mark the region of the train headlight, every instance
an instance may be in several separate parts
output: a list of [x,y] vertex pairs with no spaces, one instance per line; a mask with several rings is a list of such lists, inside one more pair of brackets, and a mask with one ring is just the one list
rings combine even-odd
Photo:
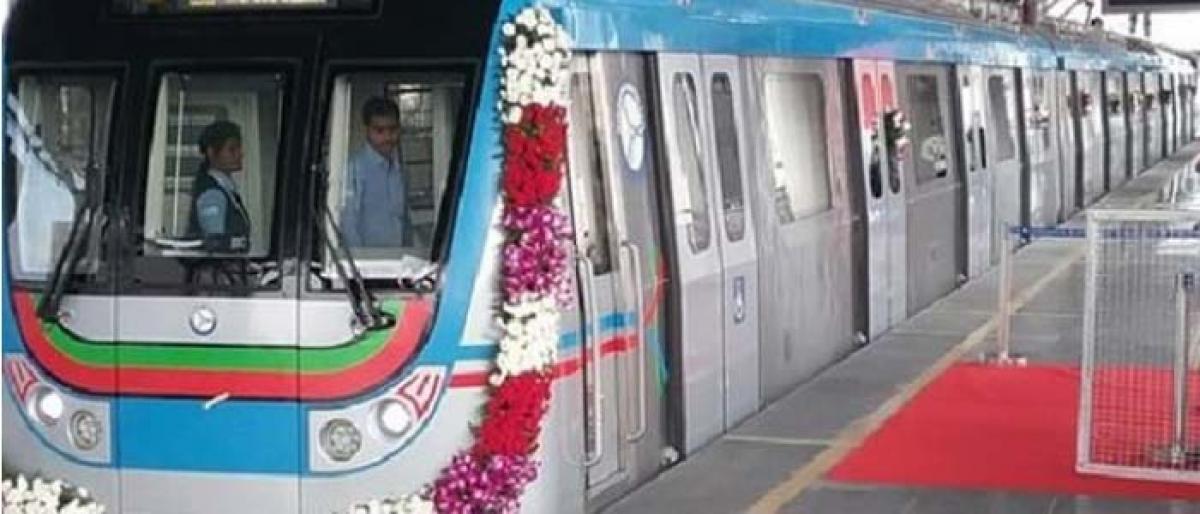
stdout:
[[337,462],[344,462],[349,460],[361,449],[362,443],[361,432],[348,420],[339,418],[328,421],[321,430],[319,437],[321,447],[328,457]]
[[46,425],[55,425],[61,418],[65,409],[65,405],[62,396],[52,388],[48,386],[43,385],[37,387],[30,396],[28,408],[33,416]]
[[385,400],[378,405],[376,409],[376,419],[383,434],[390,437],[396,438],[405,434],[410,428],[412,424],[412,418],[402,403],[396,400]]
[[100,443],[103,431],[103,427],[97,416],[88,410],[78,410],[71,416],[69,424],[70,429],[69,433],[71,442],[80,450],[90,450],[96,447]]

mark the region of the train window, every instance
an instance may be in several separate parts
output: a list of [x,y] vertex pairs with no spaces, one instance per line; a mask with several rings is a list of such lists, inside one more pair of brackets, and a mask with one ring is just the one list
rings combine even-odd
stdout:
[[[7,128],[16,176],[7,185],[14,185],[15,206],[10,204],[10,223],[7,229],[13,277],[18,280],[46,280],[68,237],[76,211],[82,202],[87,187],[103,187],[113,101],[116,82],[108,77],[45,74],[21,77],[17,84],[18,126]],[[99,266],[99,233],[89,234],[86,252],[76,271],[85,274],[95,273]]]
[[764,102],[776,211],[783,225],[830,209],[832,205],[828,176],[824,86],[820,75],[809,73],[769,73],[764,80]]
[[709,214],[708,196],[703,167],[696,87],[693,76],[688,73],[676,73],[673,82],[673,104],[675,128],[675,147],[680,159],[678,169],[682,175],[680,182],[687,185],[680,192],[680,201],[679,210],[688,216],[689,242],[693,251],[697,253],[709,247],[711,242],[711,224]]
[[608,222],[609,210],[605,186],[605,179],[597,145],[592,99],[592,90],[589,73],[573,73],[571,85],[571,99],[568,129],[570,133],[569,162],[572,181],[572,193],[580,196],[576,201],[586,205],[587,234],[582,234],[589,243],[586,252],[591,259],[596,276],[611,273]]
[[1052,142],[1050,128],[1051,124],[1050,113],[1046,106],[1051,100],[1048,94],[1046,78],[1041,76],[1034,76],[1031,81],[1031,91],[1032,105],[1027,106],[1027,122],[1029,129],[1036,132],[1037,136],[1030,141],[1041,149],[1040,155],[1047,156]]
[[[459,73],[441,72],[394,71],[348,73],[335,76],[324,149],[328,179],[325,202],[345,244],[350,247],[364,277],[378,279],[395,279],[409,273],[413,266],[427,267],[431,259],[435,231],[450,173],[465,85],[465,77]],[[331,255],[326,254],[324,276],[334,278],[337,272]]]
[[861,92],[863,96],[864,110],[862,114],[862,121],[868,128],[870,135],[870,154],[868,166],[869,172],[869,185],[872,198],[881,198],[883,193],[882,178],[882,165],[880,155],[878,120],[879,115],[874,84],[871,75],[863,75],[862,79]]
[[714,133],[722,190],[724,219],[727,238],[731,241],[741,241],[745,234],[746,212],[741,172],[740,154],[732,85],[728,73],[717,73],[712,76],[711,95],[714,123]]
[[282,114],[282,77],[273,74],[209,73],[202,74],[166,73],[160,81],[147,176],[143,235],[146,242],[145,255],[185,258],[210,257],[264,257],[268,251],[274,200]]
[[1011,160],[1016,157],[1016,148],[1013,136],[1013,124],[1010,115],[1008,99],[1012,89],[1002,76],[991,76],[988,80],[988,94],[992,119],[995,124],[996,152],[995,159],[1000,162]]
[[918,185],[940,179],[948,176],[948,164],[947,147],[945,139],[945,124],[942,116],[939,84],[937,76],[920,74],[907,77],[907,82],[910,105],[914,150],[909,154],[913,156],[915,178]]

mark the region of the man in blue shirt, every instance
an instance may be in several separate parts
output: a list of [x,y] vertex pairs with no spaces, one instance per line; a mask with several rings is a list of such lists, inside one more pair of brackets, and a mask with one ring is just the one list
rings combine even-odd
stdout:
[[397,104],[385,98],[374,97],[367,100],[362,109],[362,121],[365,127],[366,143],[350,157],[343,187],[341,226],[347,245],[357,247],[398,247],[412,245],[407,194],[408,184],[399,153],[400,112]]
[[193,206],[189,224],[190,235],[203,240],[205,249],[211,252],[244,252],[249,251],[250,219],[232,175],[241,171],[243,158],[241,131],[236,124],[226,121],[217,121],[206,127],[200,136],[199,147],[204,159],[193,183]]

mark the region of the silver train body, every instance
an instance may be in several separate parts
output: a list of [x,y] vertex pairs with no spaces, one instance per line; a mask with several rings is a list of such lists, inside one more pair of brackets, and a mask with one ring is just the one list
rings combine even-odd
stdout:
[[[559,377],[541,441],[539,478],[524,496],[524,513],[597,512],[698,450],[826,367],[997,264],[1008,225],[1056,225],[1199,135],[1195,64],[1154,47],[1121,46],[1130,56],[1110,54],[1112,39],[997,29],[967,17],[807,1],[701,2],[548,1],[578,43],[571,78],[569,173],[560,203],[570,212],[575,229],[577,305],[564,314]],[[24,363],[36,380],[62,393],[68,410],[100,411],[109,438],[86,452],[73,446],[65,425],[41,426],[8,379],[4,399],[4,469],[57,477],[85,486],[114,512],[133,514],[296,513],[327,514],[368,499],[419,491],[472,439],[471,426],[487,393],[484,380],[494,348],[499,252],[503,243],[497,182],[494,57],[487,58],[477,98],[456,228],[481,223],[477,245],[454,238],[444,273],[469,275],[463,286],[431,298],[437,305],[426,342],[387,385],[330,402],[291,401],[266,410],[261,402],[231,400],[205,409],[205,399],[153,400],[156,416],[177,411],[181,417],[150,418],[146,399],[81,391],[62,384],[6,334],[5,373]],[[204,301],[222,320],[222,341],[271,343],[282,332],[300,348],[322,348],[354,336],[344,321],[353,313],[338,295],[278,299],[261,296]],[[196,342],[185,324],[197,306],[192,297],[67,294],[68,328],[90,339]],[[237,439],[266,436],[260,426],[220,425],[229,432],[205,438],[191,432],[214,430],[200,419],[223,408],[255,410],[257,419],[290,418],[295,460],[272,471],[245,471],[170,447],[203,438],[215,453],[249,451]],[[320,428],[333,417],[372,427],[375,405],[419,379],[438,384],[421,399],[411,434],[389,439],[364,429],[363,449],[348,461],[334,462],[321,453]],[[132,423],[169,427],[140,437],[118,434]],[[501,20],[523,4],[507,0],[495,10]],[[18,312],[16,293],[6,288],[6,310]],[[440,320],[451,310],[462,315],[453,323]]]

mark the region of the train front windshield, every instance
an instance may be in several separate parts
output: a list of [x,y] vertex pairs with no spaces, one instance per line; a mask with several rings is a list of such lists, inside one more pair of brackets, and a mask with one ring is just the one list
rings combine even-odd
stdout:
[[[271,28],[289,34],[270,49],[250,45],[271,38],[244,27],[245,46],[234,36],[223,50],[203,49],[185,37],[157,52],[134,53],[127,62],[76,69],[71,49],[57,49],[52,57],[33,44],[22,44],[22,31],[10,39],[16,49],[6,111],[20,135],[13,146],[6,217],[12,277],[38,290],[57,270],[67,274],[73,287],[88,283],[132,293],[187,294],[213,289],[243,293],[277,289],[288,274],[302,278],[308,291],[336,291],[360,277],[376,289],[402,291],[435,274],[448,226],[446,205],[454,201],[455,174],[462,162],[475,63],[484,51],[469,40],[457,39],[469,52],[447,48],[448,57],[412,59],[409,55],[371,56],[371,52],[405,54],[430,51],[415,45],[372,45],[367,52],[346,40],[355,37],[375,41],[344,23],[321,22],[314,14],[361,15],[363,25],[383,29],[391,25],[377,3],[361,0],[327,0],[298,6],[290,2],[284,11],[300,10],[295,25],[328,28],[325,39],[299,36],[292,27]],[[162,34],[153,24],[198,25],[220,22],[207,15],[248,9],[239,2],[143,2],[117,0],[93,29]],[[275,4],[258,2],[254,10],[273,9]]]

